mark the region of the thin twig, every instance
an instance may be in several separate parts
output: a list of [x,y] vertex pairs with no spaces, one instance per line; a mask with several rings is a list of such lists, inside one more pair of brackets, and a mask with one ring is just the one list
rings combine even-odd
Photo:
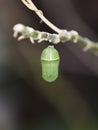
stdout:
[[41,19],[41,20],[53,30],[58,33],[61,33],[62,30],[57,27],[52,23],[44,16],[42,11],[37,8],[31,0],[21,0],[23,4],[31,10],[33,10]]

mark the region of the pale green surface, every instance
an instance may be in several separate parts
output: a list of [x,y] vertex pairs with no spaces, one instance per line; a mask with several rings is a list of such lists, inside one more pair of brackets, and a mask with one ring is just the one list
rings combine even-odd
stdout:
[[60,58],[58,52],[54,47],[50,46],[48,46],[48,47],[44,49],[41,55],[41,59],[42,69],[42,78],[47,81],[50,82],[52,82],[57,79],[58,75],[59,68],[59,64]]

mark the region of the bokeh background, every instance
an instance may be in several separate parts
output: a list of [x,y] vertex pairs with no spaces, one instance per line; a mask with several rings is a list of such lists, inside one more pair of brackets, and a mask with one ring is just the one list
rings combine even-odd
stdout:
[[[40,19],[36,15],[35,13],[29,10],[22,4],[20,0],[0,0],[0,130],[98,130],[98,56],[95,55],[88,51],[89,52],[84,53],[82,49],[76,44],[70,42],[56,45],[56,47],[60,54],[61,59],[60,68],[60,72],[59,77],[56,81],[52,83],[48,83],[44,81],[41,77],[41,73],[40,56],[43,49],[47,46],[48,42],[43,42],[42,44],[38,44],[32,45],[29,40],[23,40],[19,42],[13,38],[13,31],[12,29],[15,24],[20,23],[34,28],[43,31],[47,31],[52,33],[53,31],[43,23],[40,23]],[[37,0],[33,0],[39,9],[43,10],[45,16],[58,27],[64,29],[71,30],[73,29],[78,31],[80,35],[90,38],[91,40],[98,41],[98,0]]]

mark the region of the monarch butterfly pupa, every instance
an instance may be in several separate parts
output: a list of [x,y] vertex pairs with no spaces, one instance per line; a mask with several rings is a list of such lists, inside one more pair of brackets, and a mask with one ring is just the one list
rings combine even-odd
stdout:
[[42,77],[45,81],[50,82],[52,82],[56,80],[58,76],[59,67],[60,57],[58,51],[53,47],[55,46],[49,46],[43,50],[41,55],[41,59],[42,71]]

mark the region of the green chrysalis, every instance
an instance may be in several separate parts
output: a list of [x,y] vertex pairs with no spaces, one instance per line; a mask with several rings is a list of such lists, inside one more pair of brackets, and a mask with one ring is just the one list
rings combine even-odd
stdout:
[[48,82],[52,82],[57,79],[58,75],[59,67],[60,57],[58,51],[52,46],[48,46],[48,47],[44,49],[41,55],[41,59],[42,71],[42,78]]

